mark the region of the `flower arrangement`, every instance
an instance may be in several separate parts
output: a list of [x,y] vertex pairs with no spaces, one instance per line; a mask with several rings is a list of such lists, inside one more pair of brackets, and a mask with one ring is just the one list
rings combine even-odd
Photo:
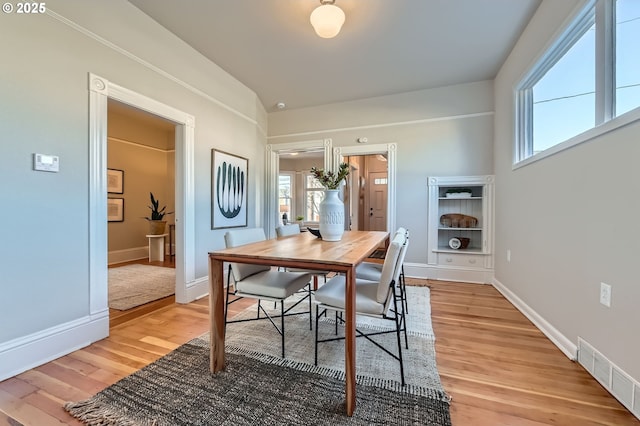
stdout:
[[327,189],[337,189],[342,181],[344,180],[349,173],[349,165],[346,163],[341,163],[337,174],[332,171],[325,172],[325,170],[314,167],[311,170],[312,175]]

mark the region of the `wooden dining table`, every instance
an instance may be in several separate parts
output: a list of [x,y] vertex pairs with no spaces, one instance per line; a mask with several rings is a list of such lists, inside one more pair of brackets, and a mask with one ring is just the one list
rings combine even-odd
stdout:
[[353,415],[356,403],[356,383],[355,358],[356,350],[355,311],[355,268],[389,238],[388,233],[377,231],[345,231],[341,240],[336,242],[328,242],[307,233],[261,241],[241,246],[213,251],[209,253],[210,325],[210,371],[215,374],[225,368],[225,329],[224,324],[225,296],[223,263],[228,262],[245,263],[316,270],[331,271],[345,274],[346,279],[345,294],[345,353],[346,399],[345,403],[347,415]]

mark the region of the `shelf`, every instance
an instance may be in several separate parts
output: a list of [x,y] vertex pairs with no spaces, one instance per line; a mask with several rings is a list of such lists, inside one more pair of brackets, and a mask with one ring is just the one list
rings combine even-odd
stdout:
[[489,255],[490,253],[483,252],[481,249],[477,248],[458,249],[456,250],[452,249],[447,246],[448,247],[440,247],[436,249],[433,250],[433,252],[438,253],[448,253],[457,254],[461,253],[468,254]]
[[[491,283],[493,271],[493,212],[494,178],[491,174],[481,176],[462,176],[432,177],[428,178],[429,204],[428,217],[427,262],[430,268],[434,269],[435,279]],[[467,197],[446,197],[446,190],[471,189],[471,195]],[[463,241],[469,240],[465,249],[452,249],[448,244],[452,237],[456,237]],[[443,215],[448,215],[448,220],[441,221]]]

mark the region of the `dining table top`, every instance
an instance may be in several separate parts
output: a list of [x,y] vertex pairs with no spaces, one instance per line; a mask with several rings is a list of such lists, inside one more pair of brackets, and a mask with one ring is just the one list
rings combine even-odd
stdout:
[[249,263],[259,263],[279,266],[282,262],[289,263],[293,262],[305,264],[310,269],[318,268],[322,269],[329,263],[335,267],[348,268],[358,264],[370,255],[373,250],[387,239],[389,234],[383,231],[346,231],[340,241],[326,241],[316,237],[310,233],[302,233],[284,237],[260,241],[245,245],[213,251],[209,253],[212,257],[222,260],[238,262],[245,260]]

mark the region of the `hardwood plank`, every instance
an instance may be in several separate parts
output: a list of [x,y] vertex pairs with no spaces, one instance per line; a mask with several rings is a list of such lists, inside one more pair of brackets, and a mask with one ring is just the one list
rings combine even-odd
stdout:
[[[409,283],[431,286],[432,319],[436,340],[437,363],[444,389],[452,396],[451,413],[454,426],[491,426],[594,425],[639,426],[640,422],[591,377],[580,365],[567,359],[553,344],[491,286],[461,283],[409,279]],[[96,391],[111,384],[194,337],[208,331],[208,297],[189,304],[165,306],[113,327],[108,338],[0,383],[0,426],[14,418],[26,425],[79,425],[61,408],[65,401],[85,399]],[[252,300],[244,299],[233,305],[229,315],[234,315],[252,304]]]

